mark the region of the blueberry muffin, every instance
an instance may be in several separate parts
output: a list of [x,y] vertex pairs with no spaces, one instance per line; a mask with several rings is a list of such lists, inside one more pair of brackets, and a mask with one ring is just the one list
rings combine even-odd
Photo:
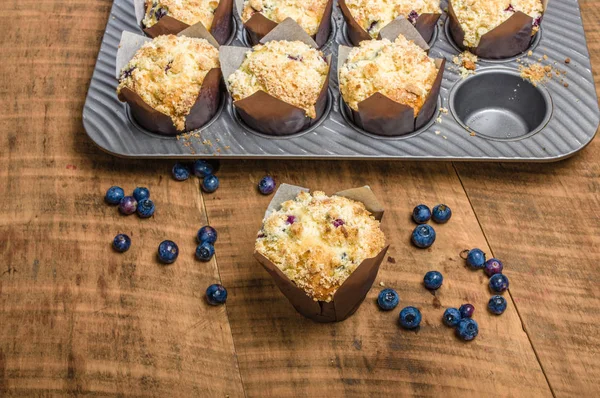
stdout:
[[400,35],[393,43],[387,39],[363,41],[351,50],[344,64],[339,71],[340,90],[343,98],[347,105],[354,110],[358,112],[358,104],[378,92],[396,102],[410,106],[414,109],[414,115],[418,114],[432,88],[438,72],[434,59],[429,58],[426,52],[412,41],[407,40],[404,36]]
[[533,21],[532,36],[538,31],[544,9],[541,0],[452,0],[452,7],[459,23],[464,32],[464,46],[474,48],[478,46],[482,36],[494,29],[510,18],[515,12],[520,11],[532,17]]
[[328,196],[322,192],[316,191],[314,193],[302,192],[294,199],[283,203],[280,210],[273,212],[264,219],[263,228],[259,232],[255,247],[256,251],[271,261],[292,281],[316,301],[330,302],[337,290],[352,273],[364,260],[377,256],[385,246],[385,237],[380,228],[380,224],[366,209],[363,203],[339,196]]
[[145,4],[146,8],[145,16],[142,21],[144,27],[149,28],[156,24],[161,18],[168,15],[176,19],[189,25],[193,25],[201,21],[202,23],[209,32],[214,18],[214,13],[219,4],[219,0],[146,0]]
[[255,46],[252,50],[247,52],[244,60],[238,69],[228,77],[229,90],[234,100],[241,100],[261,90],[289,104],[304,110],[309,118],[316,118],[316,112],[315,105],[327,78],[329,67],[323,53],[300,41],[270,41],[264,44]]
[[197,99],[205,77],[211,69],[220,67],[217,49],[204,39],[181,37],[173,35],[162,35],[144,44],[122,70],[119,79],[117,94],[124,88],[128,88],[139,95],[147,105],[171,118],[174,126],[179,131],[184,131],[186,118]]
[[346,5],[356,22],[373,38],[377,38],[381,29],[398,17],[405,17],[415,25],[418,16],[422,14],[441,14],[441,10],[439,6],[439,0],[345,0]]
[[296,21],[306,32],[307,34],[312,36],[316,35],[326,8],[328,0],[245,0],[242,13],[242,20],[245,24],[255,13],[261,13],[264,17],[277,23],[281,23],[284,20],[289,17]]

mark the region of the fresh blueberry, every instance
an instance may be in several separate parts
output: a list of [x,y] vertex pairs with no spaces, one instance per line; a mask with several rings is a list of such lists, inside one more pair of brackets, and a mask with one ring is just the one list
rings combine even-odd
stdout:
[[378,25],[379,21],[372,21],[368,28],[367,27],[367,32],[369,32],[369,33]]
[[466,341],[473,340],[478,334],[478,325],[476,321],[470,318],[460,320],[456,331],[457,335],[462,339]]
[[169,240],[164,240],[166,241],[161,242],[158,248],[158,257],[163,263],[170,264],[174,262],[177,259],[179,251],[178,246],[174,242]]
[[208,162],[204,160],[196,160],[193,165],[193,171],[196,176],[202,178],[206,177],[213,174],[214,170],[213,166]]
[[434,242],[436,238],[436,234],[434,229],[430,225],[422,224],[417,226],[414,230],[412,234],[412,241],[414,245],[420,248],[427,248],[431,246]]
[[260,193],[264,195],[268,195],[270,194],[275,190],[276,186],[275,180],[270,176],[267,175],[260,180],[258,184],[258,189]]
[[214,192],[218,189],[219,185],[219,180],[216,176],[212,175],[211,175],[204,177],[204,178],[202,182],[202,188],[205,192],[209,193],[213,193]]
[[445,223],[451,218],[452,212],[450,208],[447,205],[443,204],[439,204],[434,207],[432,211],[432,220],[439,224]]
[[137,210],[138,216],[142,218],[146,218],[150,217],[154,214],[155,210],[155,206],[152,200],[150,199],[143,199],[138,202]]
[[414,10],[412,10],[408,15],[407,19],[414,25],[414,23],[415,25],[419,16],[417,12]]
[[471,318],[475,310],[475,307],[471,304],[464,304],[460,306],[459,311],[461,315],[461,318]]
[[137,208],[138,203],[137,203],[136,199],[132,196],[126,196],[121,199],[121,200],[119,204],[119,209],[122,214],[129,215],[135,213]]
[[399,321],[400,325],[406,329],[413,329],[418,327],[421,321],[421,315],[420,311],[416,308],[411,306],[409,306],[402,309],[399,316]]
[[423,224],[430,220],[431,216],[431,211],[428,206],[424,205],[425,204],[420,204],[413,209],[412,217],[414,221],[418,224]]
[[427,289],[436,290],[442,285],[443,281],[443,277],[441,273],[437,271],[430,271],[425,274],[424,279],[424,284]]
[[505,298],[501,296],[497,295],[493,295],[490,299],[488,303],[488,310],[494,314],[499,315],[503,313],[506,310],[507,306],[507,302]]
[[219,284],[213,284],[208,287],[206,291],[206,295],[207,301],[210,305],[216,305],[225,304],[227,297],[227,292],[226,288]]
[[497,274],[502,273],[503,269],[503,265],[501,261],[495,258],[486,261],[485,266],[485,273],[490,277],[493,275]]
[[476,269],[480,269],[484,267],[486,259],[486,255],[485,254],[481,249],[475,248],[476,249],[469,250],[468,253],[466,260],[468,265],[472,268]]
[[120,203],[121,199],[125,196],[124,194],[124,190],[121,188],[117,186],[111,186],[107,191],[105,197],[105,201],[109,204],[116,205]]
[[195,254],[197,259],[204,262],[208,262],[211,259],[215,252],[214,247],[211,243],[207,242],[203,242],[197,246]]
[[217,232],[213,227],[207,226],[203,226],[198,230],[197,235],[197,239],[199,243],[207,242],[211,244],[215,243],[217,239]]
[[156,19],[159,20],[168,14],[168,13],[167,9],[163,8],[158,8],[157,10],[156,8],[155,15]]
[[180,163],[176,163],[173,167],[172,170],[172,175],[175,180],[179,181],[183,181],[188,179],[190,175],[190,171],[186,165]]
[[457,326],[461,319],[461,315],[459,311],[455,308],[450,308],[446,309],[443,315],[443,321],[447,326],[451,326],[453,327]]
[[116,235],[113,241],[113,248],[118,252],[126,252],[130,247],[131,243],[131,239],[125,234],[120,234]]
[[387,311],[394,309],[398,305],[399,301],[399,297],[397,293],[394,289],[388,289],[384,289],[379,293],[377,301],[379,306],[382,310]]
[[150,191],[145,187],[136,187],[133,192],[133,197],[139,202],[143,199],[149,199],[150,197]]
[[495,274],[490,277],[489,284],[489,286],[492,291],[497,293],[501,293],[507,290],[509,286],[509,281],[507,277],[503,274]]

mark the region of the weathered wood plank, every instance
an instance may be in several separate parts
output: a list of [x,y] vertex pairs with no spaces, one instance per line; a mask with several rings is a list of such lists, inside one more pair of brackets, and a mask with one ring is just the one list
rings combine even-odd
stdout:
[[[81,123],[82,106],[111,1],[80,2],[68,1],[19,2],[2,3],[11,20],[0,25],[0,40],[4,47],[0,71],[0,168],[0,358],[0,396],[96,395],[171,396],[244,396],[225,307],[209,307],[204,300],[204,289],[219,278],[215,262],[199,264],[194,258],[195,232],[206,220],[197,181],[178,183],[169,178],[170,162],[136,162],[116,159],[99,151],[85,136]],[[117,209],[103,204],[103,192],[114,183],[130,191],[137,185],[148,186],[157,205],[156,217],[147,220],[119,215]],[[159,241],[169,238],[179,243],[181,256],[173,266],[158,265],[155,255]],[[110,249],[113,236],[121,231],[129,234],[133,241],[132,249],[121,256]]]
[[[550,395],[550,391],[513,306],[501,317],[492,316],[484,309],[490,296],[483,273],[467,270],[458,255],[462,249],[475,246],[486,247],[484,238],[451,164],[435,164],[339,162],[246,162],[224,163],[220,172],[222,187],[215,195],[205,197],[209,220],[218,230],[217,254],[220,273],[223,281],[229,289],[228,312],[247,396],[283,396],[370,395],[487,395],[490,391],[515,396]],[[340,189],[369,184],[387,207],[382,226],[391,244],[389,259],[382,266],[378,280],[400,291],[401,306],[416,305],[423,311],[424,325],[418,333],[402,331],[396,324],[398,312],[384,313],[377,310],[375,299],[380,287],[374,286],[358,312],[348,320],[337,324],[317,324],[301,317],[278,290],[266,272],[252,257],[254,240],[269,198],[256,193],[255,184],[268,170],[280,181],[335,192]],[[423,251],[413,248],[409,242],[410,232],[414,226],[410,220],[410,211],[418,203],[436,204],[445,201],[455,211],[452,220],[446,225],[436,226],[439,238],[432,249]],[[444,307],[457,305],[470,301],[477,307],[476,318],[481,328],[480,337],[468,344],[457,340],[451,330],[440,323]],[[424,272],[436,268],[445,274],[445,284],[435,297],[421,286]]]
[[[568,160],[554,164],[457,164],[457,169],[495,255],[505,261],[507,274],[511,279],[511,291],[526,329],[553,390],[557,396],[600,396],[600,365],[597,359],[600,348],[600,313],[600,296],[594,284],[600,273],[600,177],[600,142],[596,138],[584,151]],[[598,1],[580,1],[597,88],[600,87],[600,38],[598,31],[600,12]]]

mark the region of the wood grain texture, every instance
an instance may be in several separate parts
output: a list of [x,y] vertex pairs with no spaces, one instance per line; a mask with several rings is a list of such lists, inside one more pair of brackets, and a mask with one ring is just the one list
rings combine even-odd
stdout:
[[[247,396],[394,396],[417,395],[482,396],[494,391],[499,395],[526,396],[550,396],[550,391],[513,305],[502,317],[491,316],[484,308],[490,296],[483,273],[467,270],[458,255],[464,248],[478,246],[486,249],[486,243],[456,174],[451,164],[336,162],[244,162],[224,163],[220,172],[222,187],[215,194],[205,198],[209,220],[218,230],[217,254],[221,278],[229,289],[228,312]],[[300,316],[276,287],[267,273],[252,256],[254,240],[270,197],[261,196],[255,189],[256,182],[267,172],[273,173],[277,181],[334,192],[351,187],[370,185],[385,207],[383,229],[391,244],[388,260],[383,263],[377,281],[398,290],[402,306],[414,305],[422,310],[424,322],[419,332],[406,332],[397,326],[398,310],[387,313],[378,311],[375,300],[381,287],[376,284],[357,313],[346,321],[335,324],[317,324]],[[430,250],[418,250],[411,246],[409,238],[414,225],[410,220],[411,208],[422,202],[431,204],[445,202],[455,211],[452,219],[447,225],[436,225],[438,239]],[[440,320],[445,307],[456,306],[471,301],[477,308],[476,316],[481,332],[476,340],[468,344],[458,340],[451,329],[444,326]],[[446,278],[443,286],[435,296],[422,287],[423,274],[432,269],[440,270]]]
[[[83,104],[111,1],[3,1],[3,9],[11,15],[8,23],[0,24],[0,37],[4,48],[0,71],[0,132],[0,381],[0,397],[81,395],[104,396],[124,395],[145,396],[244,396],[225,307],[209,307],[204,300],[205,288],[219,279],[216,263],[200,263],[194,259],[195,233],[206,219],[197,180],[178,184],[169,177],[170,163],[122,161],[100,152],[86,137],[80,120]],[[121,216],[116,208],[103,204],[104,191],[114,183],[131,192],[136,185],[149,186],[158,209],[154,218],[142,220],[135,216]],[[169,267],[158,264],[155,252],[160,241],[169,238],[179,243],[181,254],[177,262]],[[130,235],[134,244],[127,253],[117,254],[111,250],[112,237],[121,231]]]
[[[600,294],[595,286],[600,270],[600,143],[596,137],[587,148],[572,158],[557,164],[455,164],[458,172],[495,256],[504,260],[507,274],[511,280],[510,290],[555,396],[600,396],[600,365],[597,360],[600,349]],[[600,86],[600,1],[580,1],[597,90]],[[570,63],[569,68],[578,67]]]

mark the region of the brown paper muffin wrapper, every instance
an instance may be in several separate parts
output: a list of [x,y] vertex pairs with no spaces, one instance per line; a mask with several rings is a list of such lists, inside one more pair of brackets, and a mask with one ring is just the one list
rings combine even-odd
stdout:
[[[267,18],[261,13],[258,12],[251,16],[249,20],[244,23],[251,45],[255,45],[259,43],[261,39],[265,36],[279,24]],[[311,37],[317,44],[320,49],[327,41],[331,32],[331,17],[333,5],[333,0],[329,0],[327,4],[316,34]],[[235,4],[238,15],[242,21],[242,16],[244,4],[244,0],[236,0]]]
[[[356,126],[372,134],[389,137],[399,136],[411,133],[423,127],[435,114],[445,66],[445,59],[434,59],[438,72],[431,89],[422,107],[416,117],[412,107],[394,101],[379,92],[358,103],[358,111],[351,108],[344,102],[346,113]],[[405,19],[397,19],[381,30],[381,36],[392,41],[401,34],[418,45],[426,51],[430,50],[427,44],[410,22]],[[340,46],[338,52],[338,71],[344,64],[352,47]]]
[[[134,118],[139,125],[152,132],[165,135],[175,135],[200,128],[213,118],[219,108],[222,92],[222,73],[220,68],[213,68],[206,75],[197,98],[189,113],[186,117],[184,131],[178,131],[175,126],[171,117],[151,107],[136,93],[128,88],[122,89],[118,96],[119,100],[128,103]],[[129,32],[123,31],[116,59],[116,77],[118,81],[122,69],[131,59],[142,45],[152,39]],[[204,38],[218,48],[216,41],[206,30],[200,22],[182,31],[178,35],[195,38]]]
[[[254,256],[269,273],[280,290],[288,299],[297,311],[304,316],[315,321],[324,323],[341,321],[352,315],[358,308],[363,301],[375,280],[381,263],[384,258],[389,246],[386,246],[377,256],[364,260],[337,290],[331,302],[315,301],[293,282],[272,262],[260,253],[255,252]],[[361,187],[336,193],[336,195],[362,202],[377,220],[381,220],[384,210],[369,187]],[[299,193],[309,189],[286,184],[281,184],[267,210],[265,217],[274,211],[280,208],[283,202],[294,199]]]
[[[151,27],[145,28],[142,23],[146,11],[145,0],[134,0],[135,13],[138,24],[147,35],[152,38],[162,35],[173,34],[177,34],[191,26],[168,15],[162,18],[155,24]],[[232,33],[233,23],[232,19],[233,15],[233,0],[220,0],[219,4],[215,10],[213,21],[210,31],[210,33],[219,44],[224,44],[228,40]]]
[[[467,50],[481,58],[494,59],[501,59],[511,57],[524,52],[530,45],[532,38],[533,18],[522,12],[516,12],[507,20],[494,29],[488,32],[482,36],[477,47],[471,47],[465,46],[464,41],[465,32],[459,22],[452,5],[452,0],[449,0],[448,7],[448,20],[450,33],[456,45],[463,50]],[[547,0],[542,0],[543,6],[545,12],[547,5]]]
[[[265,134],[275,136],[284,136],[293,134],[310,127],[323,115],[327,106],[327,93],[329,80],[327,77],[316,102],[316,117],[313,119],[307,116],[304,110],[283,101],[263,91],[259,91],[246,98],[233,102],[241,119],[252,129]],[[299,40],[314,48],[318,48],[316,43],[292,18],[287,18],[261,40],[261,44],[274,40]],[[237,70],[244,60],[247,52],[252,50],[247,48],[231,46],[222,46],[220,50],[220,59],[225,82],[227,83],[229,76]],[[331,58],[327,57],[327,63],[331,66]]]
[[[338,0],[339,7],[344,17],[346,24],[348,37],[354,46],[358,46],[361,41],[373,39],[370,35],[354,18],[344,0]],[[434,34],[435,26],[441,15],[438,13],[425,13],[419,15],[414,26],[426,43],[430,41]],[[401,19],[407,19],[399,16],[396,20]],[[393,21],[385,27],[395,22]],[[378,38],[382,38],[381,33]]]

